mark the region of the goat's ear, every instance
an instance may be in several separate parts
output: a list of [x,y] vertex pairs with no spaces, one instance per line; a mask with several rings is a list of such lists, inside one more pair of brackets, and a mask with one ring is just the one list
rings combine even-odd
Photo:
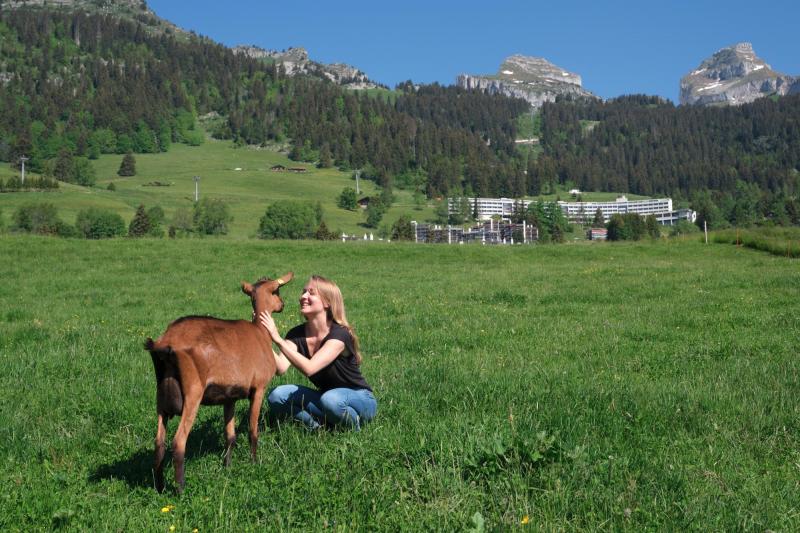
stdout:
[[243,280],[241,284],[242,290],[243,292],[248,295],[252,295],[253,290],[253,286],[250,284],[244,281]]
[[288,283],[293,279],[293,272],[290,271],[285,274],[277,279],[278,285],[279,287]]

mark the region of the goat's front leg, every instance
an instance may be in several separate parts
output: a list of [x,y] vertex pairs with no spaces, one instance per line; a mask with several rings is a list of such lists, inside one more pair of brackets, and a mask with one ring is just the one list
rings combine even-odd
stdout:
[[226,467],[230,466],[232,450],[235,446],[236,437],[235,428],[235,401],[230,401],[224,404],[224,421],[225,429],[226,447],[224,460],[224,464]]
[[155,442],[154,459],[154,477],[155,487],[158,492],[163,492],[164,488],[163,462],[166,451],[165,441],[166,437],[168,417],[163,412],[158,412],[158,424]]
[[257,389],[251,394],[249,416],[249,431],[251,455],[252,462],[255,462],[257,458],[258,434],[258,424],[261,407],[265,391],[265,386]]

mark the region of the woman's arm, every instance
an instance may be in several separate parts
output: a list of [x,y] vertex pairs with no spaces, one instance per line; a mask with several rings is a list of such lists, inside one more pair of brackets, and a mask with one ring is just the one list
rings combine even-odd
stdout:
[[277,375],[283,375],[288,369],[291,365],[288,359],[281,353],[277,353],[273,350],[272,352],[275,359],[276,365],[276,371]]
[[[345,349],[345,345],[342,341],[334,339],[330,339],[323,344],[317,352],[309,359],[305,357],[297,351],[296,345],[292,342],[282,338],[279,333],[272,317],[264,311],[260,316],[260,321],[270,335],[271,339],[279,348],[284,359],[299,370],[306,376],[311,376],[327,366],[337,358]],[[279,358],[282,356],[276,354],[276,363],[280,366]]]

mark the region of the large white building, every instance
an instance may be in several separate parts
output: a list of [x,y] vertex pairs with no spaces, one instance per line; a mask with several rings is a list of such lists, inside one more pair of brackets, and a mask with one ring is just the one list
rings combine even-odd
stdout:
[[637,213],[641,216],[660,215],[673,212],[671,198],[663,198],[629,201],[625,196],[621,196],[612,202],[557,202],[562,210],[571,222],[591,221],[599,208],[607,224],[613,214]]
[[[641,216],[654,215],[662,225],[674,225],[679,220],[684,219],[694,223],[696,219],[696,212],[686,209],[673,211],[672,198],[661,198],[641,200],[629,200],[624,196],[620,196],[615,201],[607,202],[557,202],[567,218],[572,222],[590,222],[599,208],[606,224],[614,214],[636,213]],[[448,198],[448,207],[451,214],[466,211],[471,214],[477,212],[478,220],[487,220],[497,216],[505,219],[510,218],[516,209],[526,209],[533,201],[507,198]],[[466,201],[468,205],[468,210],[461,207],[460,202]]]
[[499,216],[502,218],[510,218],[514,212],[515,204],[523,209],[527,208],[531,201],[525,200],[505,198],[448,198],[448,207],[450,215],[460,212],[460,202],[466,200],[469,208],[469,213],[472,214],[477,207],[478,220],[488,220],[495,216]]

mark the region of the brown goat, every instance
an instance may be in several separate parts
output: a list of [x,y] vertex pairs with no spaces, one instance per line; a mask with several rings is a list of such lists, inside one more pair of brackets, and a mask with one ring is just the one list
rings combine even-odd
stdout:
[[256,322],[261,311],[282,312],[284,305],[278,289],[294,277],[291,272],[276,280],[263,278],[253,285],[242,281],[242,291],[251,297],[254,314],[253,322],[242,320],[224,320],[211,317],[188,316],[175,320],[158,340],[147,339],[145,347],[151,354],[156,373],[158,426],[155,442],[154,468],[156,489],[161,493],[164,488],[163,464],[167,423],[171,417],[181,415],[181,420],[173,440],[173,457],[178,494],[182,492],[185,484],[184,461],[186,442],[200,405],[224,405],[226,448],[224,463],[228,467],[235,442],[234,408],[237,400],[248,398],[250,402],[249,417],[249,430],[251,457],[255,461],[257,451],[259,414],[266,387],[276,372],[271,340],[267,331]]

